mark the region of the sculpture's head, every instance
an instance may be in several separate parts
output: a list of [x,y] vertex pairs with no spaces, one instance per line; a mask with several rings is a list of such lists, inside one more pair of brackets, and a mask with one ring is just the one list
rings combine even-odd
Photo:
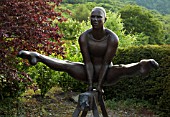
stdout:
[[104,24],[106,21],[107,20],[106,16],[106,12],[104,8],[102,7],[96,7],[92,9],[90,18],[92,27],[96,29],[98,29],[103,28]]

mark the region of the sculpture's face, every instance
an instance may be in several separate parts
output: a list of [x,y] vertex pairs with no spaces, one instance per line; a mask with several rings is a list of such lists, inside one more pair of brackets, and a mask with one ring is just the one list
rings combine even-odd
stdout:
[[103,11],[99,9],[94,9],[96,10],[92,11],[90,18],[91,20],[91,24],[94,29],[98,29],[103,28],[103,26],[105,22],[105,15]]

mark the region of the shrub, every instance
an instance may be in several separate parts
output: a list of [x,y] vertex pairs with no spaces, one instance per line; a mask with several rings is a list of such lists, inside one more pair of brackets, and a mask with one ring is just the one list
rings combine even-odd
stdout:
[[[60,72],[60,75],[58,79],[59,85],[60,86],[61,86],[64,91],[69,91],[67,90],[82,92],[86,91],[87,87],[87,84],[84,83],[76,80],[70,76],[66,73],[64,72]],[[66,53],[66,57],[65,59],[76,62],[82,62],[82,55],[81,55],[79,47],[78,42],[77,40],[72,40],[74,41],[69,41],[66,43],[65,44]]]
[[[24,70],[26,69],[26,66],[21,63],[15,66],[15,67],[19,69],[17,70],[13,68],[9,68],[9,70],[7,66],[4,67],[5,70],[2,70],[0,74],[0,100],[4,100],[3,99],[8,97],[12,97],[12,98],[20,96],[26,89],[26,88],[30,87],[32,83],[33,83],[31,78],[25,73],[21,71],[21,69]],[[12,61],[15,62],[15,60]]]
[[18,70],[16,66],[19,61],[16,56],[20,50],[25,50],[43,52],[47,54],[50,54],[54,52],[58,55],[58,54],[63,55],[63,49],[61,45],[64,43],[59,40],[63,35],[59,35],[57,31],[59,30],[58,26],[56,25],[52,27],[51,25],[53,20],[56,19],[59,23],[66,20],[62,15],[61,10],[55,11],[54,10],[55,7],[58,6],[61,0],[8,0],[0,0],[0,29],[0,97],[4,98],[5,97],[16,97],[23,92],[28,84],[30,77],[24,73],[22,73],[25,69]]
[[145,100],[155,106],[154,108],[160,111],[162,115],[167,114],[169,110],[170,96],[169,92],[170,86],[170,74],[169,76],[170,70],[170,46],[168,45],[166,46],[155,46],[133,47],[126,49],[119,49],[117,55],[113,60],[114,64],[129,63],[140,61],[142,59],[152,58],[156,60],[160,65],[160,66],[157,70],[153,70],[146,76],[133,76],[123,79],[115,85],[111,87],[105,87],[105,94],[107,99],[118,98],[116,99],[124,100],[128,98],[131,98]]
[[29,69],[27,71],[30,76],[34,81],[34,83],[37,83],[34,85],[39,86],[36,88],[35,86],[35,91],[38,88],[40,89],[41,95],[43,98],[45,95],[50,89],[58,84],[58,80],[57,80],[59,77],[59,72],[55,71],[51,69],[47,66],[42,63],[38,63],[36,66],[29,67]]

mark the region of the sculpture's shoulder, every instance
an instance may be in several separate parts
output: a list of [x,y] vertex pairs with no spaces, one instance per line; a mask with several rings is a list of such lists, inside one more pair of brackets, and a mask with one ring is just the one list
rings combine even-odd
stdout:
[[82,42],[88,41],[87,40],[89,34],[92,30],[93,29],[89,29],[87,30],[80,35],[79,40],[80,44]]
[[106,33],[110,36],[110,41],[115,42],[117,42],[118,44],[119,39],[117,35],[115,35],[117,34],[112,31],[108,29],[105,29]]

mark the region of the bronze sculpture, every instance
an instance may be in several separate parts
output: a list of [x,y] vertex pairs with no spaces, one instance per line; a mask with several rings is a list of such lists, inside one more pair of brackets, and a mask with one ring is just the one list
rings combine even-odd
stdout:
[[107,19],[105,10],[101,7],[96,7],[92,10],[90,18],[92,27],[92,28],[86,31],[80,35],[79,40],[78,39],[84,63],[67,61],[68,60],[62,60],[51,58],[47,56],[42,55],[36,52],[24,51],[23,50],[19,52],[18,56],[29,60],[30,64],[34,65],[38,62],[42,62],[48,66],[52,69],[58,71],[62,71],[66,72],[74,78],[81,81],[88,82],[89,84],[89,91],[93,91],[93,84],[98,82],[97,87],[97,91],[102,94],[102,88],[103,84],[113,84],[120,80],[121,76],[127,75],[131,75],[137,72],[140,72],[141,74],[145,74],[149,72],[152,68],[156,68],[158,67],[158,63],[153,59],[149,59],[141,60],[140,62],[123,65],[124,64],[118,65],[113,65],[111,61],[112,61],[113,57],[115,56],[118,45],[119,40],[116,34],[110,30],[105,28],[104,25]]

